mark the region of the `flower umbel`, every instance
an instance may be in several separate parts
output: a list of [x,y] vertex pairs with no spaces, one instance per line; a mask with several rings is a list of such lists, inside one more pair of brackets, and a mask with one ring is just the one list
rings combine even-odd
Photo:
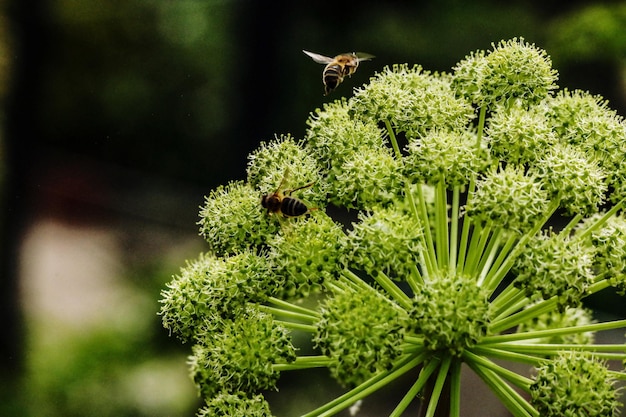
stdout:
[[[347,391],[334,400],[300,412],[304,417],[331,416],[367,400],[369,395],[395,380],[413,378],[403,398],[388,410],[387,415],[462,416],[461,364],[476,374],[514,416],[617,416],[620,405],[616,380],[626,380],[626,372],[609,370],[608,364],[626,363],[626,344],[623,340],[610,344],[597,342],[596,332],[626,328],[626,320],[599,321],[583,306],[586,297],[611,288],[622,295],[626,292],[626,221],[622,209],[626,195],[626,124],[602,99],[584,92],[555,91],[557,75],[546,52],[520,38],[500,42],[490,51],[475,51],[456,65],[451,73],[431,73],[418,66],[396,65],[385,68],[351,97],[327,104],[310,115],[305,141],[282,135],[262,144],[249,157],[247,181],[231,182],[210,192],[200,214],[200,231],[211,251],[188,263],[163,291],[161,313],[164,327],[191,346],[190,368],[205,403],[198,416],[273,416],[263,393],[276,387],[282,373],[322,367]],[[261,207],[261,196],[275,192],[288,205],[300,200],[310,210],[292,218]],[[535,367],[529,375],[520,374],[495,360]]]

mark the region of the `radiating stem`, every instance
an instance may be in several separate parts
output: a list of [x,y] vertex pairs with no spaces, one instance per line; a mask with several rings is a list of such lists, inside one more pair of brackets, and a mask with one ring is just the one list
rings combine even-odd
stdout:
[[450,222],[451,222],[450,229],[450,241],[449,270],[453,276],[455,272],[457,263],[458,241],[459,212],[460,198],[460,187],[456,184],[453,188]]

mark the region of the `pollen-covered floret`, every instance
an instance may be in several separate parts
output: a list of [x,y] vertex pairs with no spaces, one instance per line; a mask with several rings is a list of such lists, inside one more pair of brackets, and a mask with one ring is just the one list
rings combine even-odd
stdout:
[[619,404],[617,388],[605,362],[595,358],[590,354],[572,352],[563,354],[553,359],[545,361],[538,369],[534,381],[530,386],[531,402],[542,417],[617,417]]
[[329,200],[335,204],[349,208],[368,209],[378,206],[385,206],[390,204],[401,197],[404,181],[400,161],[393,156],[390,148],[380,148],[376,149],[363,149],[359,152],[346,157],[340,167],[335,171],[335,179],[329,187]]
[[400,353],[400,347],[404,333],[400,312],[381,294],[370,288],[338,293],[332,296],[322,304],[322,317],[318,323],[314,342],[321,350],[323,354],[333,359],[330,369],[332,375],[344,386],[352,386],[357,385],[379,372],[389,369]]
[[191,340],[201,332],[212,332],[222,319],[231,318],[240,313],[249,301],[259,302],[276,293],[281,286],[280,279],[272,273],[270,264],[266,258],[255,254],[245,252],[229,257],[218,258],[211,254],[202,254],[196,260],[188,263],[174,279],[167,284],[167,290],[162,291],[161,312],[163,326],[185,341]]
[[542,187],[538,179],[534,176],[525,174],[523,169],[508,165],[505,169],[494,169],[488,172],[481,180],[477,181],[477,188],[467,208],[467,213],[472,219],[511,231],[522,233],[532,228],[536,221],[544,215],[548,207],[548,194]]
[[431,129],[447,129],[454,130],[466,128],[474,117],[474,112],[470,104],[464,99],[455,95],[448,76],[425,71],[419,66],[410,67],[405,64],[385,68],[369,81],[370,83],[357,90],[351,101],[354,110],[366,118],[379,122],[389,122],[397,133],[402,132],[406,133],[407,137],[418,137]]
[[518,276],[514,282],[515,286],[525,291],[528,297],[532,299],[547,299],[556,296],[560,309],[579,306],[581,300],[586,294],[588,288],[595,278],[592,270],[595,248],[592,247],[577,239],[572,239],[567,236],[546,232],[539,235],[529,240],[522,253],[517,257],[513,272]]
[[227,392],[220,392],[218,395],[208,400],[206,406],[199,410],[197,417],[231,417],[235,416],[250,417],[273,417],[269,405],[261,394],[250,396],[241,392],[232,394]]
[[567,215],[583,214],[587,215],[597,212],[603,202],[607,191],[606,174],[595,158],[570,145],[562,144],[555,144],[533,164],[529,171],[541,179],[543,186],[549,194],[551,199],[557,199]]
[[607,182],[613,192],[609,199],[613,202],[617,202],[626,196],[626,166],[623,162],[626,151],[626,124],[623,118],[613,110],[609,108],[607,102],[602,97],[577,90],[571,91],[566,89],[561,91],[553,98],[547,101],[549,119],[552,127],[558,135],[560,141],[578,146],[597,159],[600,166],[608,175]]
[[[485,55],[475,54],[468,59],[461,65],[457,65],[455,76],[455,87],[473,98],[476,105],[492,108],[500,104],[508,107],[517,103],[523,103],[527,106],[538,103],[547,97],[556,87],[557,72],[552,67],[551,59],[544,50],[538,48],[533,44],[529,44],[522,38],[515,38],[508,41],[503,41],[493,46],[493,50]],[[476,86],[466,86],[464,82],[476,83]]]
[[251,305],[245,311],[230,320],[221,320],[219,332],[204,333],[202,339],[192,347],[193,354],[189,360],[191,374],[202,396],[209,399],[221,391],[234,392],[241,391],[251,393],[274,388],[280,373],[274,369],[273,364],[294,362],[297,354],[290,340],[287,330],[275,322],[271,315],[260,312]]
[[475,345],[486,335],[491,318],[488,294],[485,289],[477,286],[474,278],[462,275],[448,275],[439,277],[435,277],[424,285],[415,295],[412,308],[409,314],[410,328],[423,338],[425,348],[432,351],[442,351],[454,356],[461,356],[464,350]]
[[286,299],[299,298],[320,291],[325,281],[336,277],[345,265],[345,235],[341,227],[329,217],[322,213],[314,213],[307,218],[295,219],[284,226],[281,233],[275,235],[270,242],[271,250],[269,255],[275,266],[275,273],[280,283],[280,296]]
[[[605,273],[608,278],[611,285],[616,288],[621,295],[626,295],[626,218],[623,214],[610,217],[600,228],[594,229],[589,237],[591,245],[596,248],[593,264],[594,271]],[[583,223],[580,231],[584,231],[586,226],[597,220],[602,215],[598,214],[593,216]]]
[[486,129],[486,133],[493,157],[502,161],[517,164],[526,164],[531,163],[542,156],[546,151],[556,143],[557,138],[548,122],[545,107],[540,105],[529,108],[519,105],[507,107],[502,105],[495,108],[490,117]]
[[350,250],[349,257],[351,267],[363,270],[373,277],[379,270],[393,278],[404,281],[407,275],[413,273],[412,269],[417,264],[419,251],[423,250],[422,240],[423,228],[419,221],[396,205],[392,205],[386,208],[376,208],[371,213],[359,213],[359,222],[353,223],[353,228],[348,234],[348,241]]
[[466,185],[477,174],[485,170],[490,162],[489,154],[486,149],[477,147],[476,133],[470,130],[451,131],[434,129],[417,139],[411,139],[407,147],[408,155],[404,158],[405,164],[405,171],[408,177],[417,183],[422,182],[433,184],[443,179],[449,187]]
[[315,113],[311,115],[307,121],[306,149],[318,160],[324,172],[329,171],[330,180],[334,178],[332,168],[341,165],[345,158],[364,149],[378,149],[386,145],[383,132],[376,122],[361,117],[353,111],[350,104],[343,98],[334,102],[325,104],[322,109],[317,109]]
[[261,205],[261,194],[249,185],[240,181],[234,181],[225,186],[220,186],[210,192],[200,212],[200,233],[208,243],[212,251],[219,255],[226,255],[236,253],[246,249],[257,250],[262,249],[265,245],[269,236],[273,235],[278,231],[279,225],[269,217]]

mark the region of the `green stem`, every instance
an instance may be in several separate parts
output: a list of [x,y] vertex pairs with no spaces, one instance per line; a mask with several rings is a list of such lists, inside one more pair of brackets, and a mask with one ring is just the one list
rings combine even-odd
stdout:
[[531,379],[518,374],[508,369],[499,366],[483,356],[477,355],[469,351],[465,351],[463,356],[466,361],[472,361],[477,364],[494,372],[512,383],[527,392],[529,391],[529,387],[533,381]]
[[[411,300],[385,275],[385,276],[390,284],[386,292],[396,300],[395,302],[386,297],[386,295],[369,285],[352,271],[348,269],[343,269],[342,276],[348,281],[352,283],[355,291],[362,290],[371,292],[380,298],[386,301],[391,306],[403,314],[407,314],[405,308],[409,308],[412,304]],[[399,305],[401,299],[402,301],[407,304],[403,306]],[[382,278],[380,282],[385,282]],[[397,294],[392,293],[397,291]]]
[[620,209],[626,201],[626,198],[620,201],[615,205],[600,218],[591,225],[584,229],[577,237],[578,239],[582,240],[589,236],[593,232],[604,225],[608,220],[611,217]]
[[[421,184],[417,184],[417,190],[419,202],[419,208],[416,203],[409,182],[405,180],[404,182],[405,194],[408,199],[411,210],[415,219],[424,228],[425,245],[429,256],[425,259],[423,265],[426,271],[433,271],[436,264],[436,258],[434,250],[428,217]],[[403,159],[394,130],[388,119],[384,121],[388,133],[390,142],[397,160],[403,163]],[[424,272],[422,276],[429,277],[429,272]]]
[[493,265],[494,260],[499,250],[502,237],[502,229],[497,229],[492,235],[486,248],[485,251],[486,256],[483,255],[478,268],[481,272],[478,281],[478,285],[482,286],[485,278],[488,272]]
[[450,372],[451,377],[450,384],[450,417],[460,417],[461,413],[460,400],[461,402],[461,370],[462,360],[454,360],[452,364],[452,368]]
[[[496,335],[484,337],[481,341],[481,345],[510,342],[516,341],[533,339],[591,332],[603,331],[622,328],[626,327],[626,319],[613,321],[583,325],[579,325],[572,327],[561,328],[541,330]],[[549,311],[553,306],[548,301],[537,304],[520,313],[528,312],[536,307],[544,305],[536,310],[543,311],[547,306]],[[528,318],[537,316],[533,314]],[[506,326],[503,330],[510,328]]]
[[310,316],[312,319],[316,319],[322,316],[319,312],[300,306],[295,305],[284,300],[273,297],[269,297],[268,302],[285,310],[289,310],[298,313]]
[[460,208],[460,186],[454,185],[452,192],[452,201],[450,223],[450,243],[449,268],[452,275],[455,273],[457,261],[458,243],[459,210]]
[[466,264],[464,272],[470,275],[474,275],[477,271],[479,262],[484,252],[486,243],[489,239],[491,232],[491,226],[488,224],[483,227],[482,225],[475,227],[472,233],[472,237],[468,251]]
[[443,409],[438,415],[444,416],[449,415],[449,402],[444,401],[441,405],[439,400],[444,388],[444,384],[448,379],[448,373],[451,362],[451,356],[446,356],[441,365],[429,402],[425,417],[434,417],[438,406]]
[[274,307],[262,305],[258,305],[260,310],[274,315],[275,316],[283,317],[295,320],[299,320],[307,322],[317,322],[319,319],[319,317],[292,311],[290,311]]
[[577,344],[550,344],[530,343],[526,344],[520,343],[500,343],[489,346],[517,353],[545,356],[546,355],[554,356],[566,351],[571,352],[575,351],[580,352],[593,352],[593,356],[609,360],[622,360],[626,359],[626,345],[622,344],[608,344],[604,345],[600,344],[585,345]]
[[417,356],[408,356],[400,359],[394,367],[389,371],[378,374],[346,393],[324,405],[302,416],[303,417],[329,417],[349,407],[357,401],[366,397],[421,364],[428,355],[428,353],[424,353]]
[[412,306],[412,301],[387,275],[380,271],[373,276],[374,280],[399,304],[406,309],[410,309]]
[[275,320],[276,323],[281,325],[286,328],[293,330],[297,330],[311,333],[315,333],[317,331],[317,327],[313,325],[309,325],[305,324],[291,322],[279,320]]
[[438,265],[439,269],[445,269],[448,265],[449,244],[448,225],[447,191],[445,183],[445,178],[443,177],[437,182],[435,202],[436,214],[435,227],[437,244],[435,249],[436,249]]
[[486,119],[486,106],[483,105],[480,109],[479,116],[477,131],[476,146],[476,152],[480,151],[483,133]]
[[[463,222],[461,238],[459,244],[459,252],[457,264],[457,271],[464,272],[466,257],[466,253],[467,253],[471,219],[464,213],[462,224]],[[475,190],[476,185],[474,176],[471,177],[468,189],[466,204],[466,207],[468,207],[470,203],[472,197]]]
[[326,356],[298,356],[294,362],[290,363],[280,363],[272,364],[272,369],[279,371],[287,371],[309,369],[314,368],[327,367],[332,364],[332,359]]
[[534,227],[530,231],[523,235],[516,245],[509,254],[507,258],[500,267],[496,270],[492,268],[484,281],[491,285],[485,287],[491,292],[495,291],[498,285],[514,265],[516,259],[522,252],[528,241],[536,235],[544,224],[551,218],[561,202],[557,199],[552,201],[548,207],[546,214],[541,219],[535,223]]
[[395,132],[388,119],[384,121],[388,133],[391,144],[397,159],[402,162],[402,156],[395,134]]
[[419,184],[417,188],[419,214],[421,221],[423,224],[426,252],[426,266],[431,277],[437,264],[437,258],[434,246],[426,203],[423,193],[422,187]]
[[523,310],[502,319],[492,321],[489,330],[490,333],[497,333],[511,328],[521,323],[553,310],[557,305],[557,298],[556,296],[546,300],[542,301]]
[[539,417],[539,413],[517,392],[502,380],[501,377],[491,370],[483,367],[474,362],[471,361],[466,364],[492,389],[492,391],[496,394],[511,413],[516,417]]
[[534,366],[538,366],[545,358],[510,351],[494,347],[495,345],[491,345],[489,346],[476,346],[471,349],[471,351],[479,355],[520,363],[528,364]]
[[432,360],[421,370],[418,378],[390,415],[389,417],[400,417],[406,409],[416,398],[427,382],[429,378],[439,365],[440,361],[438,360]]

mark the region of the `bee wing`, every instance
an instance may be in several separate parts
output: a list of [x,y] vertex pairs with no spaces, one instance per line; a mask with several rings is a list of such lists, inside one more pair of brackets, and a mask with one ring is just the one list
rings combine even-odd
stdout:
[[317,63],[324,64],[328,64],[332,62],[333,62],[333,58],[332,58],[322,55],[303,50],[304,53],[310,57]]
[[374,55],[362,52],[355,52],[354,54],[358,59],[360,61],[366,61],[375,58],[375,56]]

